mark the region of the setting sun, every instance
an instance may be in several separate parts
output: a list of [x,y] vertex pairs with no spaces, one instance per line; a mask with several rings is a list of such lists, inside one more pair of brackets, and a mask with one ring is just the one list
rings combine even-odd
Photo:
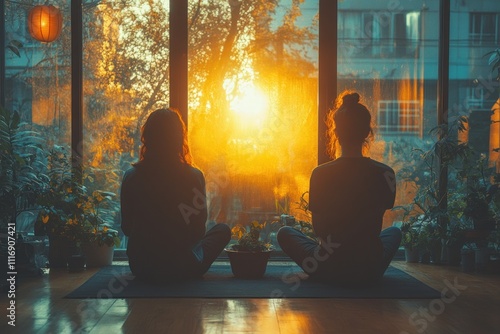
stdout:
[[242,89],[240,94],[233,99],[230,103],[230,108],[239,116],[241,124],[253,124],[261,126],[265,121],[269,106],[269,102],[267,96],[258,88],[253,85],[253,83],[250,83]]

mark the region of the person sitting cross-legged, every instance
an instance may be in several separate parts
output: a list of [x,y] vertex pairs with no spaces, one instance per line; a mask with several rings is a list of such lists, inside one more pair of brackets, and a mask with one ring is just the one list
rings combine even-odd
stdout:
[[185,125],[177,111],[170,109],[159,109],[150,114],[142,129],[141,138],[142,144],[139,161],[124,174],[121,190],[121,228],[128,239],[127,252],[131,272],[139,279],[160,282],[198,277],[204,274],[231,239],[231,230],[226,224],[217,224],[206,233],[207,208],[205,190],[205,179],[203,173],[192,165],[187,141]]
[[363,156],[363,147],[373,135],[370,112],[363,104],[359,103],[360,96],[356,93],[345,92],[338,97],[337,106],[329,115],[328,133],[330,138],[330,151],[334,160],[316,167],[313,171],[310,179],[309,200],[309,208],[312,214],[312,224],[319,243],[291,227],[285,226],[278,231],[277,239],[282,249],[312,278],[345,284],[365,285],[377,282],[383,275],[400,245],[402,231],[394,226],[381,231],[385,211],[393,207],[396,192],[394,171],[389,166]]

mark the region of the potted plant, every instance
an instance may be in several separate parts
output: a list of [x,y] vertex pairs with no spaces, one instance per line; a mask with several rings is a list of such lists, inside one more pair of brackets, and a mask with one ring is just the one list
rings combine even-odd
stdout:
[[443,241],[445,260],[448,265],[459,266],[461,261],[461,251],[466,239],[465,235],[467,230],[471,228],[470,220],[463,214],[466,207],[465,197],[462,189],[456,189],[458,190],[448,194],[448,200],[447,211],[449,219],[449,222],[446,227],[446,230],[443,237]]
[[475,268],[475,255],[474,244],[469,242],[466,242],[461,250],[461,256],[460,260],[461,270],[464,272],[474,272]]
[[406,262],[411,263],[415,263],[419,261],[419,246],[420,242],[419,233],[419,229],[415,227],[412,223],[408,222],[404,222],[401,227],[402,235],[401,245],[405,248],[405,258]]
[[420,247],[424,254],[427,254],[428,258],[429,259],[425,261],[422,256],[421,262],[426,263],[441,264],[441,260],[443,244],[443,236],[438,225],[436,221],[427,221],[421,223],[419,236],[420,242]]
[[261,240],[260,234],[267,224],[254,221],[250,224],[248,229],[244,226],[238,224],[232,228],[232,232],[233,238],[237,239],[236,243],[227,247],[225,250],[227,252],[230,262],[232,271],[235,277],[250,279],[261,278],[265,272],[272,248],[270,243],[266,240]]
[[409,256],[411,262],[416,262],[415,257],[419,246],[422,253],[422,262],[430,262],[432,249],[434,263],[441,263],[442,242],[449,219],[449,214],[443,204],[444,199],[439,190],[439,176],[441,172],[439,161],[447,166],[454,160],[462,148],[451,139],[443,135],[443,131],[448,131],[440,127],[433,128],[430,132],[441,139],[432,144],[424,143],[422,147],[412,149],[411,154],[413,162],[402,167],[399,173],[401,179],[405,181],[405,186],[415,194],[411,202],[406,205],[396,206],[391,210],[403,210],[403,215],[402,219],[404,223],[402,227],[403,237],[402,243],[405,247],[405,251]]
[[458,220],[452,220],[448,225],[447,230],[445,236],[443,240],[446,248],[446,261],[448,265],[459,266],[461,259],[461,251],[463,246],[465,242],[465,233],[466,229],[462,222]]
[[[486,239],[493,226],[495,210],[493,205],[497,196],[500,178],[494,169],[488,166],[486,156],[478,155],[468,143],[457,140],[456,133],[466,130],[468,126],[468,119],[464,116],[457,116],[449,125],[436,127],[432,131],[439,139],[427,149],[419,148],[412,150],[416,154],[415,163],[403,168],[401,174],[407,185],[415,187],[415,195],[412,202],[408,205],[395,207],[394,210],[404,210],[403,220],[407,221],[418,220],[436,225],[436,233],[422,233],[422,246],[428,246],[434,242],[437,251],[439,236],[447,247],[452,247],[457,260],[460,248],[460,243],[467,241],[475,242],[480,248],[487,243]],[[448,168],[449,181],[448,185],[449,191],[443,195],[439,190],[439,176],[442,172],[441,166]],[[471,222],[472,229],[463,229],[456,222]]]
[[475,254],[475,259],[476,271],[483,272],[488,270],[490,255],[492,251],[489,247],[489,236],[495,230],[496,217],[498,209],[497,205],[498,199],[499,175],[493,167],[488,166],[488,162],[484,154],[478,155],[471,151],[463,158],[463,165],[458,174],[459,179],[465,188],[463,191],[466,205],[462,215],[471,222],[472,228],[465,230],[465,240],[476,245]]
[[55,146],[49,153],[47,159],[47,168],[48,182],[42,194],[38,197],[37,202],[40,209],[35,226],[35,234],[40,235],[47,235],[49,239],[49,251],[48,256],[50,268],[54,268],[67,267],[69,258],[76,262],[82,262],[78,260],[72,256],[81,256],[80,246],[86,237],[86,230],[84,222],[80,217],[83,213],[85,200],[82,195],[86,190],[77,182],[73,176],[69,158],[64,148],[59,146]]
[[69,260],[80,263],[75,257],[86,257],[87,266],[97,266],[108,265],[112,260],[114,245],[119,245],[118,232],[109,228],[107,223],[112,219],[112,215],[106,208],[106,203],[114,194],[108,192],[98,191],[90,192],[80,179],[75,178],[66,151],[63,147],[55,147],[50,153],[48,159],[48,173],[50,181],[43,195],[37,200],[41,208],[38,216],[37,233],[49,235],[49,264],[51,268],[66,267]]
[[110,223],[114,215],[107,210],[106,205],[114,195],[113,193],[101,191],[95,191],[87,199],[84,211],[84,220],[86,224],[87,235],[82,245],[82,251],[86,258],[87,262],[87,267],[100,267],[112,264],[114,248],[120,246],[120,240],[118,237],[118,231],[114,230],[109,227]]
[[86,241],[82,243],[82,252],[86,258],[86,263],[87,267],[100,267],[110,265],[112,264],[114,253],[114,246],[118,247],[120,244],[120,240],[118,237],[118,231],[112,229],[105,225],[103,225],[89,233],[89,235]]
[[497,194],[499,185],[499,176],[494,167],[488,166],[486,155],[480,154],[479,156],[471,150],[464,156],[462,166],[457,175],[459,180],[464,186],[465,199],[466,205],[464,209],[464,215],[473,221],[474,230],[484,233],[485,237],[495,227],[495,213],[492,206],[494,200]]

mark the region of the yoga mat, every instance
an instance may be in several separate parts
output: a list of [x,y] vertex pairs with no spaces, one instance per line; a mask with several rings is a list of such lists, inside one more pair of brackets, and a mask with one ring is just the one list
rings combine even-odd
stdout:
[[265,276],[261,279],[251,280],[234,278],[229,265],[214,264],[206,274],[200,279],[164,284],[155,284],[134,280],[128,266],[109,266],[103,268],[65,298],[81,299],[86,298],[352,298],[367,299],[371,298],[386,299],[432,299],[441,297],[440,292],[419,281],[406,273],[393,267],[388,268],[381,282],[374,286],[359,288],[351,288],[309,280],[299,267],[295,265],[268,265]]

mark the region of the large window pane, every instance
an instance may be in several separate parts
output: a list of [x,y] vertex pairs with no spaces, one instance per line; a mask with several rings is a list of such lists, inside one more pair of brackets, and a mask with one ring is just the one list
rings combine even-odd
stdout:
[[169,73],[168,69],[169,57],[168,1],[129,1],[125,2],[109,1],[92,2],[84,6],[84,139],[85,183],[91,194],[94,190],[110,192],[116,195],[109,201],[103,204],[103,218],[114,228],[120,232],[121,243],[120,248],[127,248],[127,238],[121,233],[119,211],[119,190],[124,171],[131,167],[131,163],[137,162],[140,143],[140,129],[150,112],[162,107],[168,107]]
[[[209,219],[211,223],[246,224],[253,220],[270,221],[285,213],[306,219],[297,204],[302,194],[308,190],[310,174],[317,161],[317,107],[317,21],[318,1],[261,1],[191,0],[189,4],[189,106],[188,115],[190,140],[195,163],[206,173],[209,202]],[[400,177],[404,167],[417,166],[418,162],[409,152],[415,148],[428,149],[437,138],[428,132],[437,125],[437,91],[439,23],[439,2],[345,0],[339,1],[338,30],[338,90],[353,89],[360,92],[376,123],[376,137],[371,146],[371,156],[394,167]],[[168,0],[102,1],[84,1],[84,161],[86,165],[86,184],[89,188],[117,193],[123,172],[138,156],[140,126],[152,110],[169,105],[168,86],[176,80],[168,77],[169,51]],[[64,13],[63,33],[55,42],[45,44],[32,40],[27,31],[27,14],[32,4],[5,1],[6,109],[19,112],[22,118],[41,134],[48,148],[61,147],[69,148],[71,103],[70,84],[70,0],[53,1]],[[484,55],[497,48],[500,41],[500,4],[494,0],[482,0],[471,3],[455,0],[451,2],[449,110],[450,125],[462,114],[469,118],[468,131],[454,133],[457,142],[468,142],[478,156],[484,155],[488,167],[498,166],[500,141],[497,73]],[[415,185],[399,179],[397,204],[411,203],[416,190]],[[118,200],[117,195],[110,205],[110,223],[119,229]],[[386,213],[384,227],[402,219],[402,211]],[[449,175],[451,193],[460,191],[453,168]]]
[[268,1],[190,1],[189,62],[189,133],[195,162],[206,173],[210,223],[247,224],[254,220],[271,222],[281,214],[290,214],[305,219],[297,205],[302,194],[308,190],[310,173],[317,163],[317,36],[315,16],[318,9],[317,0],[303,3],[281,0],[278,5]]
[[[189,6],[189,134],[194,161],[206,174],[209,205],[209,223],[246,224],[253,220],[270,222],[283,213],[299,216],[298,203],[301,195],[308,190],[309,175],[317,160],[317,91],[315,18],[317,6],[297,6],[287,2],[275,8],[267,3],[214,1],[193,1]],[[102,1],[99,5],[86,6],[84,16],[85,109],[84,116],[85,160],[88,164],[89,188],[117,192],[123,171],[137,158],[140,126],[150,112],[159,107],[168,106],[168,62],[168,5],[163,1],[117,3]],[[110,219],[116,223],[120,219],[116,215]],[[118,210],[116,198],[113,209]],[[126,248],[126,237],[121,245]]]
[[[29,181],[33,179],[35,174],[46,173],[43,167],[47,164],[46,153],[55,148],[68,148],[70,141],[70,119],[71,115],[70,84],[70,25],[69,4],[65,1],[54,1],[53,4],[59,8],[64,19],[61,33],[58,39],[50,43],[43,43],[34,39],[28,32],[28,14],[34,5],[28,2],[21,2],[5,1],[5,31],[0,32],[5,40],[6,49],[0,51],[5,53],[5,76],[4,80],[5,98],[5,108],[10,114],[17,113],[25,124],[21,129],[31,131],[31,135],[24,138],[23,144],[18,146],[15,154],[20,154],[23,158],[19,168],[15,173],[23,172],[21,177],[26,176],[26,168],[33,168],[28,176]],[[26,196],[30,192],[25,189],[17,194],[17,206],[19,210],[17,218],[17,232],[33,234],[35,220],[37,212],[36,208]],[[2,169],[2,185],[5,186],[8,178],[13,176],[8,169]],[[9,191],[3,192],[7,187],[2,189],[2,204],[6,204]],[[47,151],[30,149],[28,144],[38,145]],[[20,203],[26,200],[31,203],[26,208]],[[23,182],[19,176],[16,187]],[[22,172],[24,163],[28,164]],[[40,193],[40,188],[36,188],[36,192]]]
[[[437,125],[436,115],[438,46],[439,32],[439,2],[428,3],[426,7],[422,7],[422,3],[411,1],[343,1],[339,3],[338,39],[338,92],[348,89],[358,91],[370,111],[375,124],[375,139],[370,148],[370,155],[373,159],[386,163],[395,169],[398,180],[396,205],[405,205],[412,201],[416,189],[414,184],[407,184],[402,177],[403,168],[419,163],[411,153],[412,149],[429,147],[433,137],[429,135],[429,130]],[[402,220],[402,211],[389,211],[384,218],[384,227],[391,226],[394,221]]]
[[[498,203],[489,200],[488,192],[494,180],[494,173],[500,171],[499,166],[500,130],[499,126],[500,112],[498,106],[499,90],[498,77],[499,73],[495,65],[498,55],[495,51],[499,46],[499,21],[500,2],[492,0],[485,0],[468,7],[459,6],[459,1],[452,1],[452,8],[460,8],[451,12],[450,60],[449,113],[450,129],[455,132],[458,143],[466,144],[468,156],[456,160],[449,170],[449,189],[448,204],[451,208],[462,205],[467,205],[467,209],[459,220],[466,228],[476,228],[481,229],[494,226],[487,220],[498,219]],[[467,117],[468,121],[463,132],[452,127],[460,116]],[[468,21],[468,26],[463,24]]]

